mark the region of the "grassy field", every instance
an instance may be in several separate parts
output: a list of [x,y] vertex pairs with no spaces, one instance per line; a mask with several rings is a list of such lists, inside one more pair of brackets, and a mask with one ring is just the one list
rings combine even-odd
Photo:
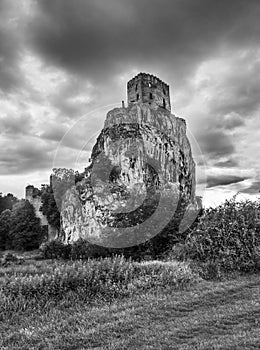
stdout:
[[[90,303],[78,298],[76,293],[71,293],[67,298],[61,298],[52,305],[37,307],[26,307],[22,310],[19,308],[8,315],[3,312],[0,324],[0,349],[22,349],[26,350],[33,349],[147,349],[260,349],[260,275],[253,274],[222,281],[202,281],[192,286],[177,288],[173,285],[167,284],[166,288],[158,285],[156,289],[141,290],[131,295],[108,302],[94,300]],[[41,262],[37,262],[35,269],[21,266],[16,267],[16,276],[22,276],[30,271],[33,277],[41,268]],[[0,280],[6,273],[10,276],[12,267],[1,268]],[[50,262],[44,264],[46,271],[52,266]]]
[[0,254],[0,350],[60,349],[64,350],[97,349],[195,349],[199,350],[224,349],[260,349],[260,202],[237,202],[235,197],[216,208],[210,208],[202,213],[195,228],[188,233],[185,241],[181,241],[160,257],[163,261],[131,261],[120,256],[86,260],[87,257],[94,257],[96,253],[86,242],[74,242],[70,247],[59,242],[48,242],[39,250],[20,254],[11,251]]

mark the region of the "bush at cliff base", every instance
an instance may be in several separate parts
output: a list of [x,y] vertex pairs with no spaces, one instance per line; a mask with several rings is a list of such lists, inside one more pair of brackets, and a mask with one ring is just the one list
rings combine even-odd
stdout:
[[71,255],[71,247],[72,246],[63,244],[61,241],[57,240],[53,240],[53,241],[44,242],[39,248],[42,254],[42,257],[46,259],[69,259]]
[[227,200],[224,204],[214,208],[207,209],[199,220],[196,229],[189,233],[184,244],[180,244],[173,248],[172,253],[172,257],[183,259],[192,259],[200,263],[208,269],[213,269],[217,275],[220,271],[226,272],[237,270],[247,272],[260,271],[260,201],[236,201],[236,195],[231,200]]
[[47,259],[82,260],[86,260],[90,258],[99,258],[108,256],[110,254],[106,248],[96,245],[91,244],[87,241],[83,239],[78,239],[78,240],[69,244],[65,244],[58,240],[55,240],[43,243],[40,247],[40,249],[43,258]]

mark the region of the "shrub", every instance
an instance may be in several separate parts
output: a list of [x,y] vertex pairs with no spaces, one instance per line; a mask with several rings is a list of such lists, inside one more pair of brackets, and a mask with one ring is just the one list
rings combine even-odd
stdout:
[[104,247],[92,244],[85,240],[80,238],[76,241],[70,244],[63,244],[60,240],[55,240],[43,243],[40,248],[43,258],[48,259],[57,259],[86,260],[90,258],[96,258],[107,257],[109,254],[108,250]]
[[24,259],[20,258],[19,258],[15,255],[9,252],[5,253],[4,254],[0,261],[0,266],[5,266],[5,267],[11,264],[17,264],[19,265],[24,263]]
[[101,246],[91,244],[87,241],[81,238],[71,244],[71,259],[75,260],[79,259],[98,258],[105,257],[109,254],[107,249]]
[[62,242],[57,240],[53,240],[53,241],[46,242],[44,243],[40,246],[40,250],[42,254],[43,258],[48,259],[69,259],[71,254],[71,247],[72,246],[63,244]]
[[181,246],[181,258],[190,258],[205,264],[205,266],[218,265],[220,269],[226,272],[237,270],[242,271],[254,271],[260,269],[260,202],[244,201],[237,202],[235,197],[214,209],[211,208],[206,211],[200,220],[196,229],[189,234],[184,245]]

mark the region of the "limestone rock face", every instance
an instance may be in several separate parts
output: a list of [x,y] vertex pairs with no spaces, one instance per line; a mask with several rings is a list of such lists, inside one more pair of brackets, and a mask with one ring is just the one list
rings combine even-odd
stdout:
[[153,109],[148,103],[142,103],[131,104],[126,108],[116,108],[108,112],[103,128],[93,148],[91,158],[91,165],[76,179],[75,184],[69,187],[63,196],[61,209],[62,225],[64,233],[64,242],[68,243],[83,237],[93,243],[109,247],[130,247],[144,242],[155,236],[176,219],[176,211],[180,206],[195,205],[195,164],[193,160],[189,141],[186,135],[186,125],[185,120],[174,116],[169,110],[162,108]]

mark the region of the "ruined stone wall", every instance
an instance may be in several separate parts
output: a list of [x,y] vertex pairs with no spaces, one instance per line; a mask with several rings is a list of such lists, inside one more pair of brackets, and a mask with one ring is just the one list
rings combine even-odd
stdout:
[[159,107],[166,108],[169,112],[171,109],[169,89],[169,86],[158,78],[149,74],[141,73],[129,81],[127,85],[128,101],[128,105],[135,103],[150,103],[151,107],[155,109]]
[[35,214],[40,220],[42,226],[47,226],[48,224],[47,218],[46,217],[42,212],[40,209],[42,205],[41,197],[40,192],[38,189],[33,186],[30,185],[26,187],[26,193],[25,197],[33,206],[35,210]]

